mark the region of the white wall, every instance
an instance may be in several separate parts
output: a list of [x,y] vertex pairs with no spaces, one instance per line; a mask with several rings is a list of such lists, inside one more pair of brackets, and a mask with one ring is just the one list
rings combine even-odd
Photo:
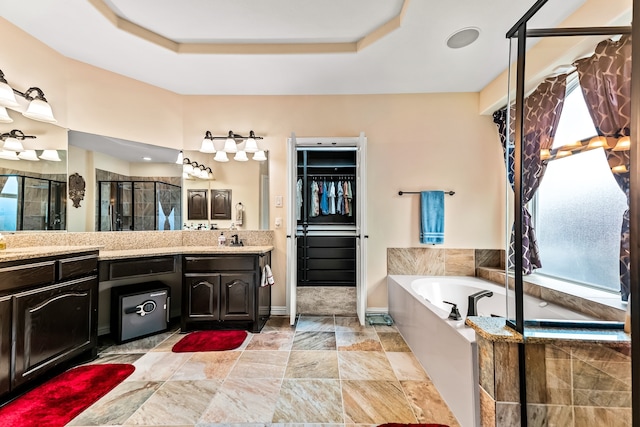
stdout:
[[[299,137],[322,136],[356,136],[363,130],[368,138],[369,162],[368,193],[369,216],[368,303],[369,307],[386,307],[386,248],[418,246],[416,196],[397,196],[397,190],[443,189],[456,191],[456,195],[446,199],[445,247],[501,249],[503,240],[503,190],[504,169],[497,131],[490,117],[478,115],[479,95],[473,93],[328,96],[182,96],[103,70],[62,57],[0,17],[0,39],[13,41],[4,47],[2,68],[11,84],[28,73],[28,81],[40,85],[47,95],[61,126],[76,130],[181,149],[197,150],[206,129],[217,135],[225,135],[229,129],[245,135],[250,129],[266,138],[260,142],[269,150],[270,190],[270,223],[273,228],[275,216],[286,219],[286,205],[277,209],[273,202],[277,195],[286,196],[286,140],[294,130]],[[286,223],[276,231],[272,266],[279,285],[273,288],[273,305],[285,306]],[[47,67],[34,67],[30,58],[36,56],[47,63]]]

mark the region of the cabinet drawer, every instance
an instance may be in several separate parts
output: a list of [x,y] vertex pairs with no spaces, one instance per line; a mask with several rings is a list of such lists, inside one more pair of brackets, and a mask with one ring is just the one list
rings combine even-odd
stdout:
[[185,271],[190,272],[231,271],[247,270],[251,271],[256,268],[254,256],[243,256],[197,257],[191,257],[187,256],[185,259]]
[[56,264],[54,260],[46,261],[0,268],[0,291],[3,291],[40,285],[45,285],[54,283],[56,279]]
[[114,261],[108,262],[106,271],[101,271],[100,280],[114,280],[132,277],[170,273],[176,272],[175,257],[173,256],[144,258],[133,260]]
[[98,259],[96,254],[82,256],[63,259],[58,261],[58,272],[59,280],[65,280],[82,276],[96,274],[98,269]]

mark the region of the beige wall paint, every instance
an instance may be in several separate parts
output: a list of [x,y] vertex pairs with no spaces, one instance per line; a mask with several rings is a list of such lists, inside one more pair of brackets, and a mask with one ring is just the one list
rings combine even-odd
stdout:
[[[283,208],[274,207],[275,195],[286,196],[287,169],[286,142],[292,131],[299,137],[324,136],[356,136],[363,130],[368,138],[368,187],[367,200],[369,212],[368,307],[386,307],[386,247],[418,247],[418,196],[397,196],[398,190],[413,191],[432,189],[455,190],[457,195],[446,198],[445,247],[496,249],[503,246],[503,193],[504,167],[497,133],[490,117],[478,115],[479,95],[470,93],[330,96],[181,96],[93,67],[53,55],[55,66],[42,70],[34,79],[41,85],[50,84],[61,98],[50,100],[56,114],[60,104],[66,107],[68,119],[62,124],[77,130],[171,147],[198,150],[205,129],[217,135],[224,135],[231,129],[242,135],[252,130],[266,138],[260,143],[268,150],[270,174],[270,224],[273,229],[275,216],[286,220],[287,200]],[[0,19],[0,33],[7,40],[19,39],[23,50],[10,52],[5,59],[17,73],[32,66],[24,58],[32,44],[36,50],[46,50],[40,43],[5,21]],[[273,289],[273,305],[285,306],[286,228],[285,223],[275,234],[275,248],[272,262],[277,284]],[[13,66],[14,57],[21,59]]]

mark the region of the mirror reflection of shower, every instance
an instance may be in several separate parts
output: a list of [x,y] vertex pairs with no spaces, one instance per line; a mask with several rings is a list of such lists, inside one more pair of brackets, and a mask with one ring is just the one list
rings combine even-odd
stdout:
[[99,214],[98,231],[130,231],[153,230],[180,230],[182,222],[181,208],[181,187],[176,185],[157,181],[99,181]]

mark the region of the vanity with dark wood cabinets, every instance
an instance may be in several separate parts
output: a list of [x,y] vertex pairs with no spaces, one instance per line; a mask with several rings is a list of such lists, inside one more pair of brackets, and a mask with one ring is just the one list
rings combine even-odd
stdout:
[[84,250],[76,252],[69,250],[57,255],[26,257],[5,261],[0,258],[0,399],[12,394],[55,367],[73,359],[93,358],[97,353],[98,250]]

